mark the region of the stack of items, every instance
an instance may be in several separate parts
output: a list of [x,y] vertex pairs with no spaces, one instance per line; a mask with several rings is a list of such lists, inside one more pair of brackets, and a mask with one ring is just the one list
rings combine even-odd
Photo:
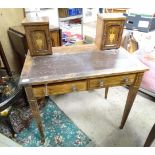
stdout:
[[64,18],[72,16],[81,15],[82,15],[82,8],[59,8],[58,10],[59,16],[60,18]]
[[82,8],[69,8],[68,11],[68,15],[71,16],[81,15],[82,13]]
[[82,35],[78,34],[74,34],[70,32],[66,32],[68,31],[64,32],[63,31],[62,37],[63,45],[68,46],[77,44],[75,45],[79,44],[82,44],[83,43],[82,40]]

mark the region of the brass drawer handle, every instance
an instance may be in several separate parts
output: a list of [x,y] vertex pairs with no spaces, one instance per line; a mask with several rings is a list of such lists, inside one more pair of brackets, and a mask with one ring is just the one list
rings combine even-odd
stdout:
[[99,86],[102,87],[103,87],[104,82],[102,81],[104,80],[99,80]]
[[129,81],[128,77],[125,77],[123,80],[124,83],[127,84],[129,83]]
[[73,92],[77,91],[76,85],[72,85],[72,90]]
[[48,91],[47,84],[45,84],[44,93],[45,96],[48,96],[49,95]]

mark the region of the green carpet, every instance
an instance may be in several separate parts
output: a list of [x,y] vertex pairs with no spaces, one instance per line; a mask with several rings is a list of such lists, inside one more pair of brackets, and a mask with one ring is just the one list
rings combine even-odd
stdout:
[[40,141],[40,136],[34,120],[33,118],[32,120],[29,127],[25,129],[21,132],[17,134],[16,139],[17,142],[23,146],[28,147],[36,147],[40,146],[44,147],[80,147],[91,146],[92,142],[90,138],[73,123],[71,119],[66,116],[64,112],[60,110],[58,106],[51,100],[49,99],[45,106],[45,107],[42,108],[41,112],[41,116],[42,118],[45,136],[45,143],[42,145]]

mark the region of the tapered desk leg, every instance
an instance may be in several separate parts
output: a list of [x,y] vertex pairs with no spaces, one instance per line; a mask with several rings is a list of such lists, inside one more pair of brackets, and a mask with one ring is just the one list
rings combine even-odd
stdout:
[[149,147],[151,145],[155,138],[155,123],[151,130],[145,142],[144,147]]
[[105,87],[105,99],[107,99],[107,98],[109,87]]
[[127,99],[123,115],[120,127],[118,128],[123,129],[124,126],[127,119],[132,106],[138,91],[140,84],[142,79],[143,73],[138,73],[140,74],[137,74],[134,84],[129,87],[129,90]]
[[41,142],[43,143],[45,142],[45,138],[42,124],[40,113],[37,101],[33,94],[32,88],[31,86],[27,86],[26,88],[25,86],[25,89],[28,100],[29,103],[32,111],[33,116],[36,122],[38,129],[40,133],[41,138]]

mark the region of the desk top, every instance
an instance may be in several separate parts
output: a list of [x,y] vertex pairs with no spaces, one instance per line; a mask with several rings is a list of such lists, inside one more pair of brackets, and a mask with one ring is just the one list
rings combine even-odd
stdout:
[[69,81],[76,80],[105,76],[117,75],[141,72],[148,70],[148,68],[144,65],[137,59],[130,54],[125,50],[122,47],[117,50],[106,50],[102,51],[97,49],[95,45],[91,45],[85,45],[65,47],[56,47],[52,48],[53,50],[53,55],[40,56],[32,57],[28,54],[26,58],[19,83],[23,85],[30,84],[37,85],[35,84],[40,84]]

